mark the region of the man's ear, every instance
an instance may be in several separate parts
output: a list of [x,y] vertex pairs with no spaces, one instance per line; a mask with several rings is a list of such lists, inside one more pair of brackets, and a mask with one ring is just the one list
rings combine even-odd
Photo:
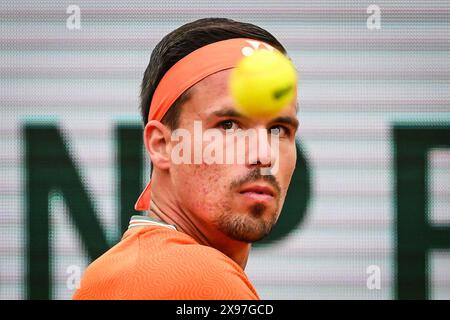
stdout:
[[171,134],[169,129],[164,125],[160,122],[155,120],[151,120],[146,124],[144,131],[144,143],[148,154],[149,154],[153,167],[165,170],[170,167],[170,140]]

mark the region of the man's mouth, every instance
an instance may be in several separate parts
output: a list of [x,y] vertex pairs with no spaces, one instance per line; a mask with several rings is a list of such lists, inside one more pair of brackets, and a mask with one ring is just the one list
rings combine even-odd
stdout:
[[244,196],[250,200],[261,202],[263,202],[273,200],[274,196],[275,196],[275,192],[272,187],[266,185],[254,183],[249,185],[248,185],[243,188],[239,191],[240,194]]

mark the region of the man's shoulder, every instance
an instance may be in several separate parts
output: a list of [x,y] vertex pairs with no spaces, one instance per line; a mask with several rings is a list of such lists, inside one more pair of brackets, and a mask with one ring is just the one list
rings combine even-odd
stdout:
[[256,298],[256,293],[243,271],[235,262],[221,252],[213,248],[199,244],[189,236],[176,231],[156,230],[149,229],[126,238],[89,266],[83,278],[81,288],[75,296],[81,298],[87,292],[90,296],[101,299],[206,299],[235,299]]
[[[141,247],[140,254],[138,269],[145,270],[145,277],[140,281],[143,285],[142,296],[149,290],[158,290],[161,294],[158,298],[165,299],[258,299],[257,294],[241,267],[226,255],[214,248],[199,244],[185,234],[175,235],[173,239],[168,240],[167,246],[163,247],[156,254],[145,255],[146,250]],[[158,286],[148,278],[151,273],[158,281]],[[144,241],[140,241],[141,246]]]
[[191,269],[196,270],[208,269],[212,268],[216,270],[218,269],[241,272],[242,270],[233,260],[218,250],[212,247],[199,244],[190,236],[180,232],[174,231],[169,231],[162,235],[160,234],[156,243],[153,236],[146,233],[142,233],[139,238],[139,256],[138,263],[148,267],[155,263],[155,258],[158,263],[160,263],[160,267],[168,271],[178,271],[172,269],[178,265],[184,272]]

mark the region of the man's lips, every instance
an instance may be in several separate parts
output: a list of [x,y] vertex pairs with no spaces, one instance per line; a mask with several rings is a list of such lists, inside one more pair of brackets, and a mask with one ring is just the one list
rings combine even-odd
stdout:
[[240,194],[245,196],[253,200],[260,201],[268,201],[273,199],[275,195],[275,193],[274,189],[269,186],[260,184],[252,184],[242,188],[239,192]]

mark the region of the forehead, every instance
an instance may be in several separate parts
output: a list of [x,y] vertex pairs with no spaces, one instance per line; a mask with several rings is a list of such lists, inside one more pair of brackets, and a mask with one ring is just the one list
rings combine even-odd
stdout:
[[[228,69],[213,74],[205,78],[190,88],[190,98],[187,102],[183,112],[185,116],[189,117],[189,114],[194,114],[200,117],[208,116],[212,112],[224,107],[235,108],[233,100],[229,92],[228,82],[232,69]],[[288,114],[296,114],[296,97],[290,107],[283,110],[279,115]]]
[[191,88],[192,92],[191,97],[198,102],[200,100],[204,102],[208,105],[218,100],[222,100],[227,98],[231,98],[228,91],[228,82],[232,69],[227,69],[213,74],[203,79]]

